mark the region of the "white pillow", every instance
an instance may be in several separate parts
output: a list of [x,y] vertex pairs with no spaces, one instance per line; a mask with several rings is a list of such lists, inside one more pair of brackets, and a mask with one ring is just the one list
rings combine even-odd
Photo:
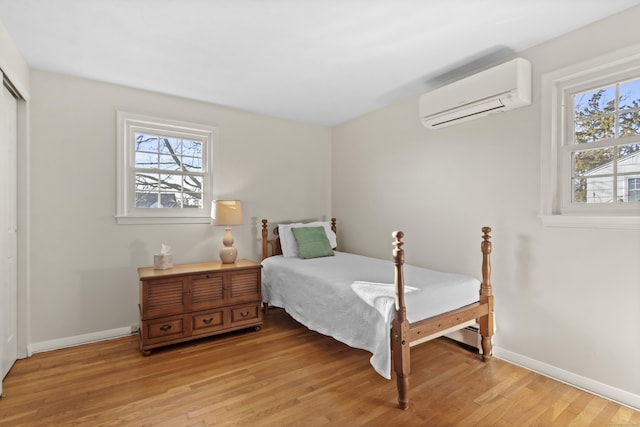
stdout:
[[331,228],[331,224],[329,222],[317,221],[316,222],[306,223],[280,224],[278,226],[278,231],[283,257],[299,257],[299,253],[297,243],[291,229],[298,227],[312,227],[323,226],[332,248],[337,248],[337,240],[336,235]]
[[297,244],[293,235],[291,228],[295,226],[301,226],[304,224],[298,223],[291,224],[278,224],[278,234],[280,239],[280,243],[283,257],[293,257],[297,256]]

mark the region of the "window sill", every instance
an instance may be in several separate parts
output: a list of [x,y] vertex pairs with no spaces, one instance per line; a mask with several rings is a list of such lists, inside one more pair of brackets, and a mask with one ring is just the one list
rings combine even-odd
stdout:
[[211,224],[211,217],[144,217],[122,216],[114,216],[118,225],[143,225],[166,224]]
[[579,228],[610,229],[640,229],[640,217],[622,216],[589,216],[567,215],[543,215],[540,217],[544,227]]

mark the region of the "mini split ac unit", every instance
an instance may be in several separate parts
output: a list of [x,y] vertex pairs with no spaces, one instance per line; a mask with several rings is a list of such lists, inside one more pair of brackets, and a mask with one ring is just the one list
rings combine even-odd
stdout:
[[420,113],[423,124],[428,128],[436,129],[483,117],[489,114],[510,110],[531,104],[531,63],[523,58],[518,58],[451,83],[424,94],[420,98]]

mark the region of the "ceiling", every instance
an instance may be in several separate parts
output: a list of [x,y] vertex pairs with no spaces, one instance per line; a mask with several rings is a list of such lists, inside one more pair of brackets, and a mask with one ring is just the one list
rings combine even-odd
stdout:
[[30,66],[34,68],[138,88],[309,123],[332,126],[374,110],[476,69],[500,62],[515,53],[638,4],[640,0],[241,0],[0,0],[0,19]]

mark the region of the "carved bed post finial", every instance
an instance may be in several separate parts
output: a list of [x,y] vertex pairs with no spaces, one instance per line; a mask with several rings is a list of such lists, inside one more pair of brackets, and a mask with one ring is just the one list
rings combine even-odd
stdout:
[[262,224],[262,258],[263,260],[268,257],[268,223],[267,219],[263,219],[261,220]]
[[337,221],[335,217],[332,217],[331,220],[331,230],[335,233],[337,233],[337,229],[336,222]]
[[395,231],[392,235],[394,239],[393,246],[394,246],[393,253],[393,257],[395,268],[396,298],[396,310],[399,311],[404,308],[404,286],[402,265],[404,264],[404,251],[402,247],[404,244],[401,239],[405,236],[402,231]]
[[406,316],[406,311],[404,295],[404,278],[403,274],[404,254],[402,238],[405,236],[402,231],[396,231],[393,233],[394,243],[393,258],[395,266],[394,280],[396,301],[396,309],[394,318],[392,322],[391,338],[392,356],[394,369],[397,378],[398,400],[399,407],[404,410],[408,409],[409,403],[408,396],[410,368],[410,343],[409,332],[410,326]]
[[404,251],[401,247],[405,244],[401,240],[404,236],[404,232],[400,231],[396,231],[392,233],[392,237],[394,238],[393,246],[394,244],[394,259],[396,258],[397,254],[404,253]]
[[492,249],[492,245],[490,233],[492,228],[483,226],[482,230],[483,234],[482,238],[481,249],[483,255],[482,268],[482,282],[480,292],[480,302],[489,304],[489,310],[487,315],[480,318],[480,332],[482,337],[481,344],[483,352],[482,357],[484,361],[490,361],[492,349],[492,337],[494,333],[494,306],[491,279],[491,265],[490,256]]

